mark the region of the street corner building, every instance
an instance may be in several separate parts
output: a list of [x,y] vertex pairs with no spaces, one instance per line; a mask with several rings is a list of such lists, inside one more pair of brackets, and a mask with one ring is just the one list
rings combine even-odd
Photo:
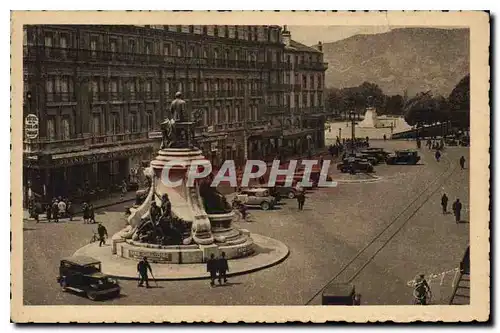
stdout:
[[36,193],[47,199],[56,196],[75,198],[85,187],[105,193],[119,190],[119,184],[133,176],[152,159],[160,147],[160,123],[169,115],[170,103],[174,100],[176,92],[182,92],[190,115],[198,114],[195,135],[197,145],[215,167],[230,158],[239,166],[249,159],[271,159],[299,155],[324,147],[324,81],[327,64],[323,62],[322,43],[313,48],[294,41],[286,26],[206,26],[162,25],[158,26],[76,25],[25,25],[24,30],[23,77],[24,89],[23,114],[25,120],[23,153],[24,193]]

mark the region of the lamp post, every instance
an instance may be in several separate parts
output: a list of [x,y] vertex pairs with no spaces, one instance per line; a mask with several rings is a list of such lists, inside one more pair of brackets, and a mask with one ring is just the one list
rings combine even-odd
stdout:
[[354,153],[355,141],[355,120],[356,114],[354,111],[350,111],[349,115],[349,119],[351,122],[351,141],[352,153]]

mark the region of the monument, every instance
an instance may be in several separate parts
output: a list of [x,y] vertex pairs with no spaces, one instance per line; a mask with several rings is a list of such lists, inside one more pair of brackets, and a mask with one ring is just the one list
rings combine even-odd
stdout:
[[363,128],[375,128],[380,127],[379,121],[377,115],[376,109],[374,107],[370,107],[366,109],[366,110],[363,121],[359,123],[358,127]]
[[[248,231],[235,229],[232,225],[234,214],[232,208],[221,193],[214,187],[209,186],[211,179],[205,179],[194,183],[194,186],[188,186],[187,181],[188,171],[193,164],[200,168],[208,167],[210,163],[202,154],[201,150],[195,147],[193,128],[197,124],[189,119],[186,109],[186,103],[181,97],[181,93],[177,93],[170,107],[170,116],[162,124],[162,145],[155,159],[150,162],[150,167],[145,169],[145,175],[149,180],[148,196],[138,208],[131,208],[127,227],[113,236],[112,252],[122,258],[139,259],[145,256],[152,262],[161,263],[203,263],[214,253],[217,257],[220,252],[225,252],[227,258],[231,259],[251,255],[254,251],[254,243]],[[171,182],[177,182],[176,186],[168,185],[165,181],[166,175]],[[169,162],[182,162],[172,166]]]

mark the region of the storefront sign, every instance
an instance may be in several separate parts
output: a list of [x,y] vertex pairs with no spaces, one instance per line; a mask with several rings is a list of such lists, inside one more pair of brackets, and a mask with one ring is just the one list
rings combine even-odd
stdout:
[[25,133],[27,138],[30,139],[35,139],[38,137],[39,133],[39,121],[37,116],[33,114],[30,114],[26,116],[25,121]]

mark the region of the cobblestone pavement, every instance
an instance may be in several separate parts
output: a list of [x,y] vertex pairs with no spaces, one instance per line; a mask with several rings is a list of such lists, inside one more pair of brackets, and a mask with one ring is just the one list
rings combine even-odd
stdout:
[[[285,199],[283,204],[273,211],[250,210],[254,222],[235,222],[248,230],[283,241],[290,249],[290,256],[279,265],[257,272],[232,278],[226,287],[209,288],[209,281],[161,281],[158,288],[147,289],[137,288],[135,281],[122,281],[123,294],[120,298],[98,303],[111,305],[126,304],[168,304],[183,305],[192,304],[221,305],[289,305],[320,304],[321,289],[331,280],[340,282],[352,280],[361,294],[363,304],[412,304],[411,281],[418,273],[430,274],[435,302],[445,304],[453,283],[453,271],[458,265],[469,239],[469,223],[456,224],[452,215],[442,215],[440,205],[440,197],[444,188],[451,202],[459,196],[464,205],[463,221],[468,221],[468,170],[455,169],[462,154],[468,159],[468,148],[450,148],[445,151],[443,160],[438,163],[433,158],[432,152],[422,148],[422,164],[415,166],[376,166],[376,174],[384,178],[379,182],[363,184],[342,184],[337,187],[309,191],[304,211],[298,211],[296,201]],[[24,221],[24,304],[65,304],[86,305],[94,303],[77,295],[62,292],[56,282],[59,259],[72,254],[91,239],[94,225],[86,225],[80,220],[53,224]],[[117,205],[98,211],[97,220],[105,223],[110,235],[122,228],[126,222],[123,217],[124,205]],[[415,146],[414,142],[398,141],[372,142],[372,146],[386,147],[390,150]],[[373,240],[382,232],[382,236],[377,240]],[[368,245],[366,251],[359,254]]]

